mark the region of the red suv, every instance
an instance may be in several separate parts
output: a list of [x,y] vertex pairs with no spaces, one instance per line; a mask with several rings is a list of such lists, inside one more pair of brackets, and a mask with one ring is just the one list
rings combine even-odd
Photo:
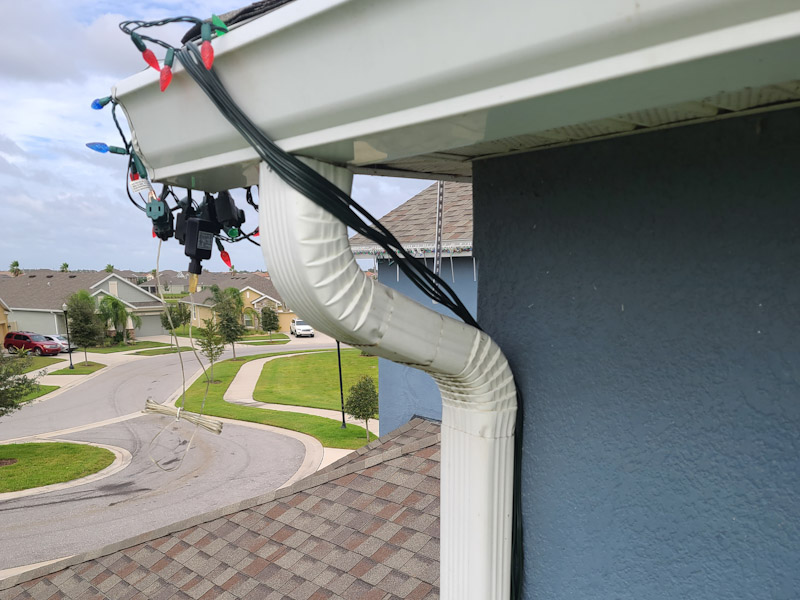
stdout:
[[61,349],[60,344],[47,339],[42,335],[31,332],[10,332],[6,334],[3,344],[4,347],[9,353],[16,352],[17,348],[25,348],[31,352],[39,356],[44,355],[54,355],[59,353]]

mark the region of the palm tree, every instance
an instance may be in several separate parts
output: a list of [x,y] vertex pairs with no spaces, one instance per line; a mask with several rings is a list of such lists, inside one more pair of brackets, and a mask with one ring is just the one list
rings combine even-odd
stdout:
[[111,263],[107,264],[105,268],[105,272],[111,273],[114,271],[114,267]]
[[127,323],[128,319],[130,319],[134,327],[141,327],[141,318],[137,315],[128,311],[122,301],[115,297],[111,296],[104,296],[100,302],[98,307],[98,311],[105,324],[111,323],[117,332],[122,331],[124,342],[128,344]]
[[15,261],[17,260],[11,262],[9,269],[10,273],[15,277],[19,276],[22,272],[19,266],[19,261]]
[[69,271],[69,267],[68,263],[64,262],[60,267],[60,272],[67,272]]

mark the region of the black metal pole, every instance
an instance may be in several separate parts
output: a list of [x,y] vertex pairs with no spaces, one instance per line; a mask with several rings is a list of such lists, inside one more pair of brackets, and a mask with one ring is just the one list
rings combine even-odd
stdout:
[[337,347],[338,365],[339,373],[340,395],[341,403],[342,419],[342,423],[341,428],[344,429],[346,428],[345,417],[345,411],[343,393],[342,368],[341,363],[341,358],[340,343],[337,339]]
[[69,369],[74,369],[72,358],[72,351],[71,342],[68,323],[68,313],[67,309],[64,309],[65,323],[67,333],[68,345],[68,353],[70,362]]

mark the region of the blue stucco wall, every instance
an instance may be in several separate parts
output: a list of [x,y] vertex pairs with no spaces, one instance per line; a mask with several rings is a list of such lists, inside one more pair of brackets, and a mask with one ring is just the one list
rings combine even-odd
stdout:
[[559,600],[607,599],[624,600],[770,600],[800,598],[800,111],[790,110],[478,162],[474,167],[475,245],[479,262],[479,321],[507,353],[524,396],[523,496],[526,557],[525,599]]
[[[442,411],[440,394],[437,386],[430,376],[418,370],[403,366],[384,359],[379,359],[379,413],[381,434],[385,434],[406,423],[415,415],[441,420]],[[476,314],[477,285],[476,284],[472,257],[453,257],[452,270],[450,259],[446,257],[442,261],[441,276],[455,291],[472,314]],[[378,280],[432,309],[453,316],[451,312],[434,303],[420,292],[401,271],[398,279],[396,266],[383,259],[378,264]],[[432,269],[432,260],[428,260],[428,264]]]

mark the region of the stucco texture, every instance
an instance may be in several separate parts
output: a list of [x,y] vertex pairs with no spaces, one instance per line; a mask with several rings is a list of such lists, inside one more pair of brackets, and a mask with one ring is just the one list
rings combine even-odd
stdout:
[[789,110],[478,162],[474,166],[475,245],[480,267],[478,320],[507,353],[524,398],[525,415],[522,472],[526,560],[525,599],[762,600],[800,598],[800,191],[800,111]]

